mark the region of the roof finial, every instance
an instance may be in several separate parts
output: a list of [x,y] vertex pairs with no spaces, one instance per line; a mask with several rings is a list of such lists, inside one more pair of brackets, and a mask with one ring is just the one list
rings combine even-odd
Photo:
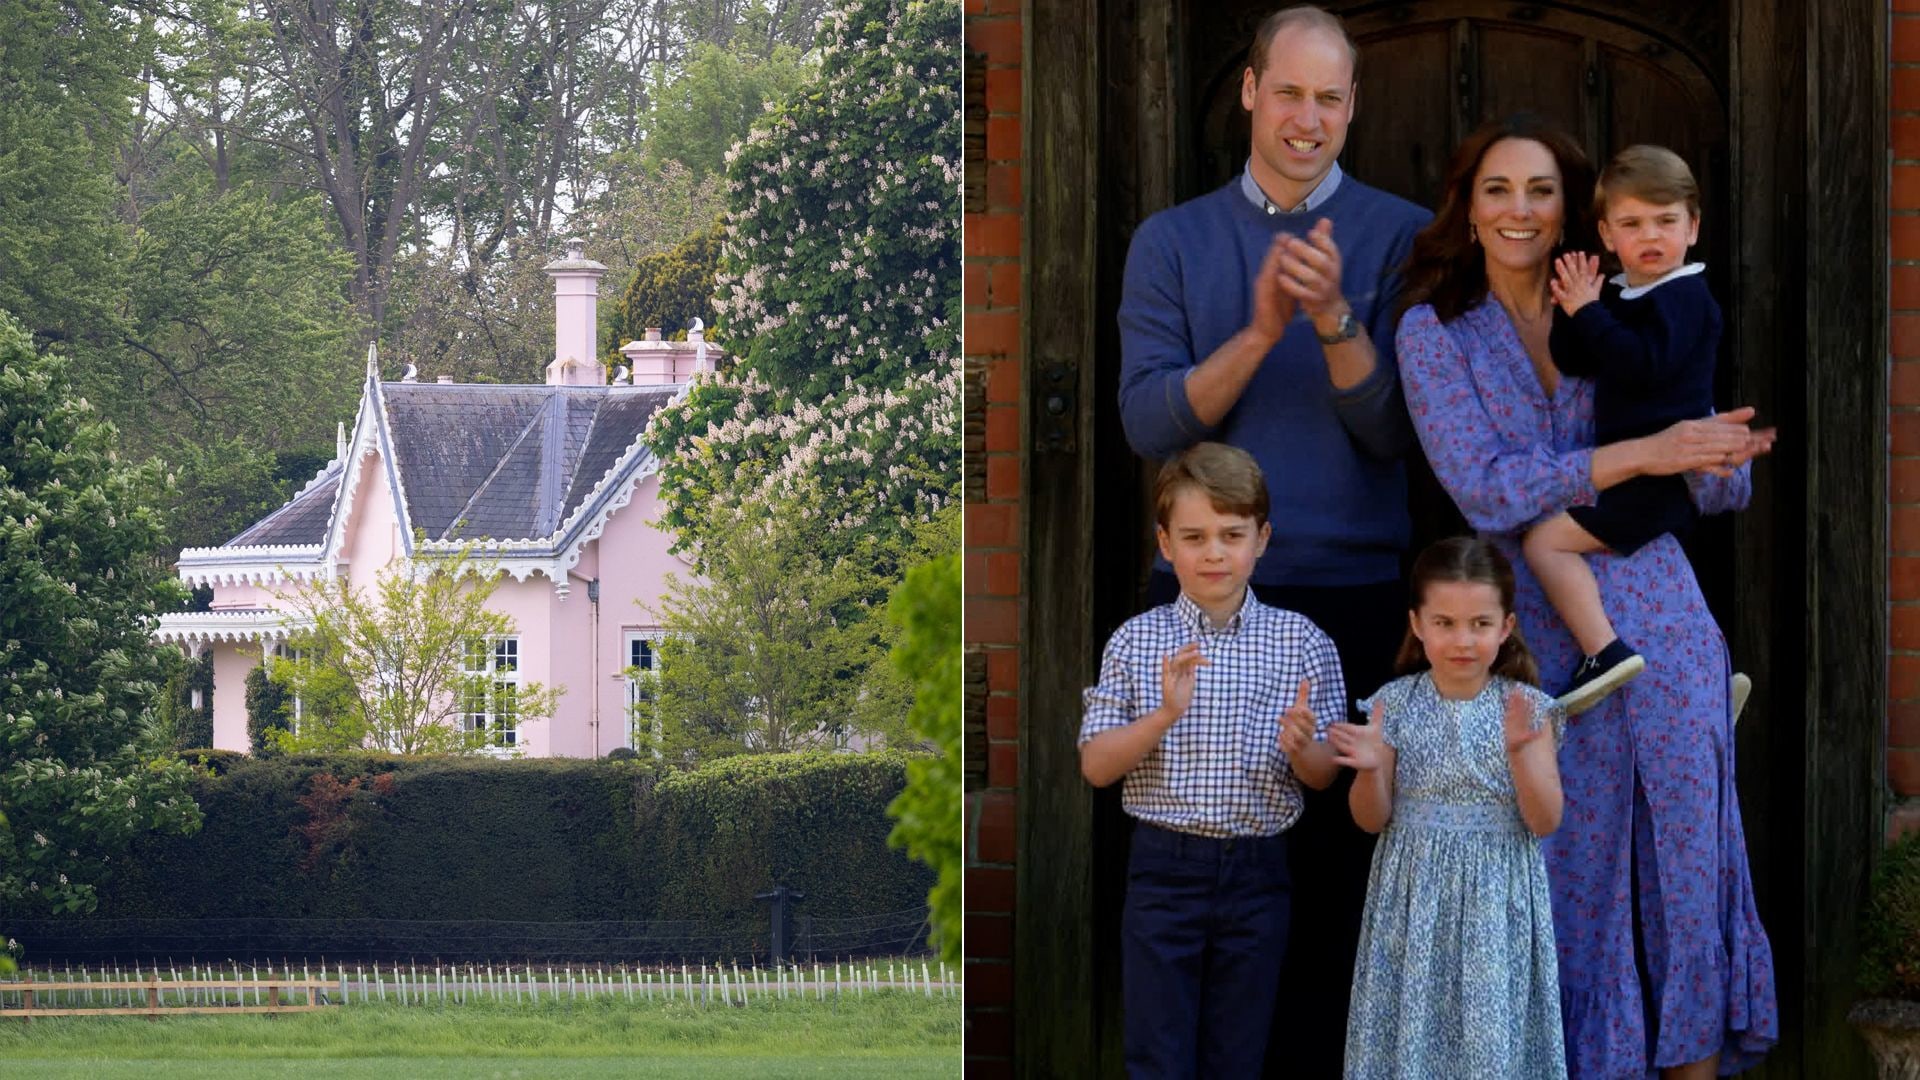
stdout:
[[702,318],[696,316],[689,328],[689,340],[697,344],[694,366],[695,373],[706,371],[707,344],[704,338],[704,323]]
[[347,456],[347,435],[344,421],[337,423],[336,444],[336,461],[344,461]]
[[377,380],[378,374],[378,365],[377,342],[369,342],[367,357],[367,373]]

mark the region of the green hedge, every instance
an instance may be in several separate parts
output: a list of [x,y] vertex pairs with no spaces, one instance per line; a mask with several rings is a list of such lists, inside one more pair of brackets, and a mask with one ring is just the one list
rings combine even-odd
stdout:
[[[885,752],[854,755],[821,753],[732,758],[679,774],[643,761],[421,759],[365,754],[250,759],[199,754],[209,768],[195,783],[206,824],[192,837],[148,837],[102,889],[93,916],[36,924],[38,953],[81,955],[92,938],[133,949],[143,920],[215,939],[234,926],[227,952],[249,951],[248,941],[266,933],[283,951],[299,920],[365,920],[408,942],[391,948],[428,955],[540,953],[510,940],[528,930],[499,929],[508,940],[488,941],[489,923],[688,922],[676,930],[709,955],[765,952],[769,907],[753,896],[781,883],[805,895],[795,912],[831,920],[923,907],[933,875],[887,845],[887,805],[904,787],[906,755]],[[210,955],[221,943],[204,940],[189,951]],[[433,919],[454,925],[415,932]]]

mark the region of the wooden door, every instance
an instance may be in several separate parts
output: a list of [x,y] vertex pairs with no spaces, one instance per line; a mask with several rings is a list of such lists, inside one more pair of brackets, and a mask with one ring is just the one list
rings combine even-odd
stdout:
[[[1689,549],[1737,659],[1759,685],[1738,733],[1741,798],[1762,917],[1772,940],[1785,1039],[1756,1076],[1854,1075],[1864,1059],[1844,1019],[1857,952],[1858,907],[1877,834],[1885,693],[1885,84],[1885,10],[1869,0],[1762,0],[1528,3],[1398,0],[1326,5],[1345,16],[1363,51],[1357,114],[1342,164],[1358,178],[1430,206],[1457,138],[1483,120],[1525,107],[1560,120],[1598,158],[1635,140],[1667,144],[1688,158],[1703,181],[1702,251],[1727,320],[1720,401],[1756,404],[1786,435],[1756,476],[1754,505],[1735,521],[1719,521]],[[1117,413],[1117,305],[1125,254],[1137,225],[1153,212],[1216,187],[1244,163],[1248,140],[1236,88],[1256,23],[1279,4],[1244,0],[1051,0],[1029,6],[1029,297],[1025,339],[1031,424],[1018,878],[1019,1052],[1022,1076],[1120,1072],[1116,935],[1126,847],[1117,798],[1084,787],[1072,748],[1082,689],[1108,633],[1135,610],[1151,547],[1144,467],[1125,444]]]

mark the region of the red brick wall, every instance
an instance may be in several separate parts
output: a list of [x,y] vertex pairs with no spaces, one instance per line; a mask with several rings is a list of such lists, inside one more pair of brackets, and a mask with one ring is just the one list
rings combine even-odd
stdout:
[[1890,317],[1889,617],[1887,777],[1894,797],[1888,825],[1889,837],[1920,828],[1920,0],[1892,0],[1889,87],[1891,171],[1889,189]]
[[1023,28],[1020,0],[965,0],[965,39],[969,66],[964,257],[964,347],[966,370],[965,638],[968,669],[967,717],[968,769],[965,899],[966,985],[966,1075],[995,1076],[1011,1073],[1014,980],[1013,935],[1016,785],[1017,779],[1024,522],[1021,515],[1024,462],[1022,320],[1022,84]]

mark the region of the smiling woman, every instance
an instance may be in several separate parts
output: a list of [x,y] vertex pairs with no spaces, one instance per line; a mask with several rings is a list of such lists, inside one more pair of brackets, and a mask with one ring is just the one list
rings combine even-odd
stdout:
[[[1600,595],[1624,637],[1638,641],[1646,672],[1568,728],[1561,759],[1568,819],[1544,846],[1556,928],[1567,1067],[1577,1077],[1641,1075],[1658,1068],[1670,1080],[1753,1065],[1779,1036],[1770,947],[1755,906],[1736,794],[1726,644],[1675,538],[1665,533],[1634,552],[1593,561]],[[1560,379],[1548,341],[1550,262],[1562,242],[1584,248],[1592,173],[1576,144],[1548,125],[1523,117],[1486,126],[1457,151],[1441,211],[1416,242],[1409,283],[1413,301],[1398,330],[1408,408],[1436,475],[1473,527],[1515,564],[1519,624],[1549,686],[1567,679],[1582,651],[1519,553],[1522,530],[1637,476],[1675,474],[1763,453],[1772,440],[1746,428],[1751,409],[1679,423],[1655,435],[1594,446],[1593,383]],[[1703,513],[1743,508],[1751,489],[1746,468],[1689,481]]]

